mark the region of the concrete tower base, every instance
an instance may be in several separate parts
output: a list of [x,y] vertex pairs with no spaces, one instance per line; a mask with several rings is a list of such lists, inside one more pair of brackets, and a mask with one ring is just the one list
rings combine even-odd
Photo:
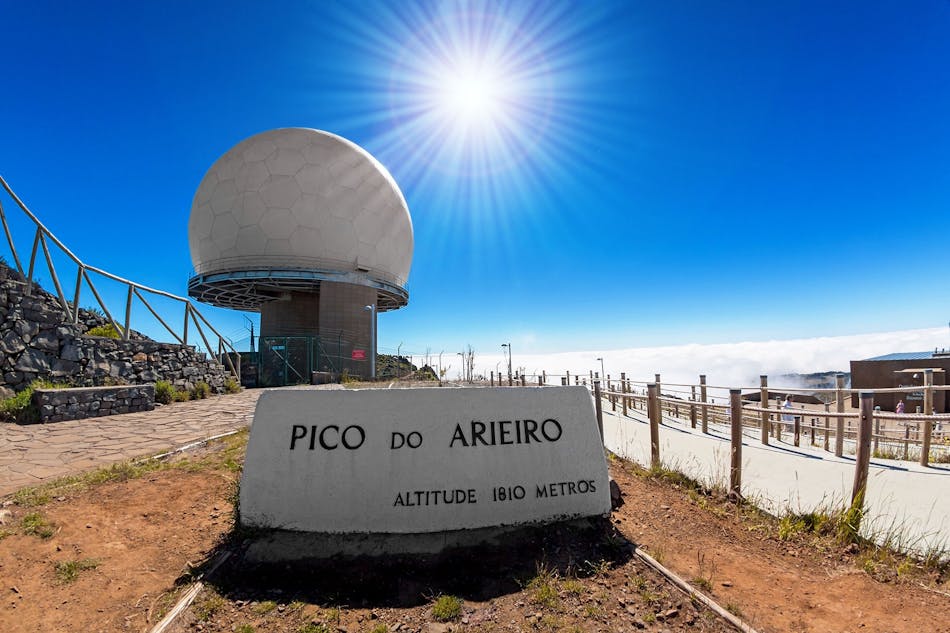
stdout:
[[335,374],[345,373],[367,379],[373,374],[374,326],[375,311],[366,310],[365,306],[374,304],[377,295],[373,288],[353,284],[323,281],[318,292],[288,292],[280,299],[261,304],[261,361],[265,374],[269,367],[276,372],[283,364],[286,376],[275,375],[268,381],[264,375],[265,384],[281,384],[309,382],[310,371],[328,371]]

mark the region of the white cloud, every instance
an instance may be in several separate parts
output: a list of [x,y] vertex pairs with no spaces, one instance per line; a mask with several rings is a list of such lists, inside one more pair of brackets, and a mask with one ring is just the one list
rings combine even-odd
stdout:
[[[603,357],[605,373],[616,379],[622,371],[635,381],[652,381],[655,373],[660,373],[663,383],[697,383],[699,374],[706,373],[708,384],[731,387],[758,387],[760,375],[769,375],[772,386],[781,384],[777,377],[782,374],[850,370],[850,361],[896,352],[914,352],[946,347],[950,341],[945,327],[859,335],[727,344],[702,344],[543,354],[518,355],[516,347],[514,358],[514,368],[522,367],[529,376],[545,370],[548,374],[587,374],[589,370],[599,371],[601,365],[597,358]],[[507,362],[501,355],[480,355],[476,354],[476,373],[494,371],[498,367],[505,374]]]

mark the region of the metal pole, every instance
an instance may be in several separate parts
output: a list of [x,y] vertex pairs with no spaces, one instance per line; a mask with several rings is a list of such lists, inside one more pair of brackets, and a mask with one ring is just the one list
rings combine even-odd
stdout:
[[[844,374],[836,374],[835,378],[836,382],[836,412],[840,413],[844,412]],[[844,418],[839,416],[836,422],[835,455],[840,458],[843,454],[844,430]]]
[[[123,340],[130,340],[131,324],[131,312],[133,296],[133,287],[130,285],[128,289],[125,316],[125,324],[122,336]],[[212,352],[211,350],[206,341],[206,346],[209,356]]]
[[378,311],[375,302],[371,306],[371,352],[370,375],[371,379],[375,381],[376,377],[377,347],[378,342],[377,341],[378,334],[377,329],[377,315]]
[[594,388],[595,407],[598,426],[602,444],[604,439],[603,420],[600,381],[596,379],[593,384]]
[[[760,403],[763,409],[767,409],[769,403],[768,380],[767,375],[760,375]],[[769,413],[764,410],[761,414],[761,429],[760,440],[763,445],[769,445]]]
[[[920,465],[925,466],[929,466],[929,454],[931,445],[933,422],[929,419],[923,421],[923,435],[921,447]],[[924,369],[924,415],[933,415],[933,369]]]

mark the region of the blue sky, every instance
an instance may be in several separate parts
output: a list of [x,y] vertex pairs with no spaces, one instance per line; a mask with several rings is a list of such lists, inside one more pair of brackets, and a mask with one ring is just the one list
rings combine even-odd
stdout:
[[[413,217],[415,245],[408,308],[379,317],[380,350],[455,351],[470,343],[480,353],[498,355],[502,341],[531,354],[805,338],[944,327],[950,313],[947,279],[950,206],[950,2],[921,0],[913,3],[883,2],[358,3],[336,2],[9,3],[4,9],[1,174],[43,221],[85,261],[151,286],[184,295],[191,268],[186,231],[192,197],[204,173],[221,154],[248,135],[279,126],[315,127],[346,136],[376,155],[401,185]],[[431,69],[458,52],[439,45],[465,38],[468,57],[506,65],[510,87],[489,132],[418,114],[425,82],[440,78]],[[243,317],[223,310],[207,311],[224,332],[241,338]],[[20,230],[19,249],[28,250],[33,236]]]

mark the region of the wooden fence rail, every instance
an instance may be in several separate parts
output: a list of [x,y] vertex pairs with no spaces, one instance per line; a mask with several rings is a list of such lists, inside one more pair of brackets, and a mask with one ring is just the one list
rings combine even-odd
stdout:
[[[38,219],[0,176],[0,185],[30,221],[35,229],[28,266],[24,269],[6,214],[0,200],[0,221],[16,268],[26,279],[26,293],[28,297],[32,293],[38,253],[42,251],[46,266],[53,283],[58,301],[68,320],[78,324],[80,311],[80,300],[84,283],[88,287],[105,317],[123,340],[129,340],[132,330],[132,314],[133,300],[137,299],[173,337],[180,344],[189,345],[189,323],[193,324],[207,353],[224,361],[232,375],[240,379],[239,355],[229,340],[218,332],[188,298],[179,296],[136,283],[83,262]],[[125,287],[124,318],[121,323],[115,318],[94,283],[91,274],[119,283]],[[49,247],[50,243],[77,266],[75,286],[71,302],[66,296]],[[182,303],[184,314],[181,335],[164,319],[149,301],[148,296],[162,297]],[[217,354],[213,348],[204,328],[217,337]]]

